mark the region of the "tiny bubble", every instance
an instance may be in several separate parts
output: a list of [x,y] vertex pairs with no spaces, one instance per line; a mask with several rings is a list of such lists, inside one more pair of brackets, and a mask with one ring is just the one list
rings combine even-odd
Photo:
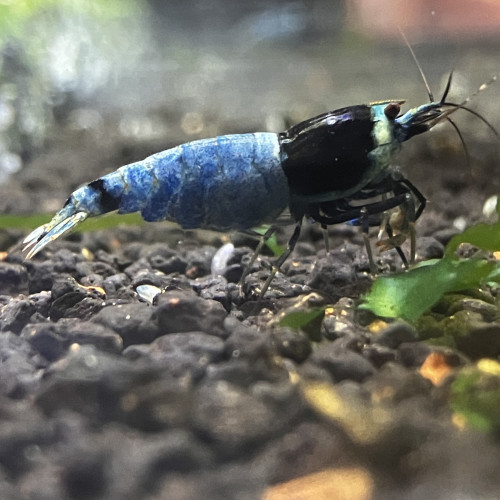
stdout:
[[86,356],[85,355],[84,361],[86,366],[90,368],[93,368],[97,366],[98,364],[98,360],[96,356],[91,354]]

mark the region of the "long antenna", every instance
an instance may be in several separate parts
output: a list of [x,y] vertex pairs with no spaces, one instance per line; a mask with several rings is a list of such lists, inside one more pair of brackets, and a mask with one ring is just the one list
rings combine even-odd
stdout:
[[[480,86],[477,91],[472,94],[459,104],[445,102],[452,84],[453,69],[449,75],[445,89],[439,104],[450,108],[435,119],[429,122],[429,128],[431,128],[437,123],[444,119],[450,123],[455,130],[463,146],[467,164],[471,165],[469,153],[465,142],[463,136],[455,122],[448,116],[459,109],[467,111],[478,118],[494,133],[497,138],[500,138],[500,134],[482,115],[466,106],[470,101],[496,81],[500,75],[500,73],[495,74],[491,79]],[[427,91],[431,103],[434,103],[434,97],[422,67],[413,49],[401,27],[397,27],[419,71]]]
[[473,99],[492,84],[497,81],[498,77],[499,77],[500,73],[496,74],[490,78],[490,80],[484,83],[472,94],[463,101],[460,105],[463,106],[469,102]]
[[452,70],[449,75],[445,89],[441,98],[440,102],[442,105],[445,101],[448,95],[449,91],[451,87],[451,83],[453,74],[453,70]]
[[427,91],[430,102],[434,102],[434,98],[423,69],[420,64],[412,47],[403,31],[399,25],[398,29],[405,43],[408,48],[417,67],[424,83]]

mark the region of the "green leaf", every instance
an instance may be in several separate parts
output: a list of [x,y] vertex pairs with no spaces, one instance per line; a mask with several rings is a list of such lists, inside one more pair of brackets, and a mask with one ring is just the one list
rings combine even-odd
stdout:
[[411,321],[416,319],[435,304],[446,292],[462,290],[479,286],[481,282],[486,281],[490,276],[499,273],[499,263],[476,259],[460,260],[445,258],[433,265],[423,266],[398,275],[381,277],[376,280],[361,307],[370,310],[381,317],[398,317]]
[[[74,232],[84,232],[89,231],[104,230],[117,227],[121,225],[128,225],[137,226],[144,225],[145,221],[141,217],[139,213],[127,214],[110,213],[99,217],[93,217],[83,222]],[[46,223],[51,219],[51,215],[43,214],[39,215],[0,215],[0,229],[11,229],[32,230]]]
[[317,319],[323,316],[325,312],[326,306],[322,306],[302,311],[295,311],[287,313],[283,318],[281,318],[278,324],[283,327],[288,327],[296,330],[305,328],[311,323]]
[[275,234],[274,234],[267,240],[266,244],[268,247],[272,252],[275,257],[279,257],[285,250],[283,246],[279,244],[277,238]]
[[78,226],[75,232],[84,232],[110,229],[118,227],[122,225],[141,226],[146,223],[139,213],[125,214],[112,213],[110,214],[106,214],[102,216],[87,219],[79,226]]
[[445,251],[445,257],[452,257],[462,242],[463,243],[468,243],[481,249],[489,251],[495,251],[500,250],[500,204],[497,202],[497,210],[498,218],[497,222],[493,224],[481,223],[468,228],[460,234],[454,236],[447,245]]
[[36,215],[0,215],[0,229],[10,229],[33,230],[38,227],[46,223],[50,220],[51,216],[46,214],[40,214]]
[[[271,251],[275,257],[279,257],[285,250],[283,246],[279,244],[275,232],[266,240],[266,245]],[[269,225],[264,225],[253,230],[259,234],[264,235],[270,227]]]

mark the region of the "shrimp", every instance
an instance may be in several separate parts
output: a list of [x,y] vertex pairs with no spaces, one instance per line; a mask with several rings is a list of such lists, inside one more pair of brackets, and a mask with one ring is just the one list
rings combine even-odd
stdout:
[[[324,231],[329,225],[347,222],[361,226],[366,236],[370,226],[382,224],[382,228],[389,236],[389,246],[396,248],[406,266],[407,260],[399,246],[403,238],[392,238],[391,218],[384,216],[387,211],[400,206],[411,228],[424,209],[426,199],[415,186],[391,165],[392,158],[403,142],[427,131],[459,109],[472,113],[496,132],[486,120],[465,105],[469,99],[459,104],[446,101],[451,82],[451,73],[442,99],[431,101],[401,114],[402,100],[391,100],[347,107],[321,114],[296,125],[281,133],[260,133],[229,135],[189,142],[153,155],[144,160],[124,166],[74,191],[61,209],[50,222],[34,230],[24,239],[26,258],[31,258],[53,241],[65,234],[87,218],[114,211],[121,213],[139,212],[146,221],[170,220],[186,229],[199,228],[221,231],[237,230],[245,231],[264,223],[272,224],[264,238],[269,238],[276,228],[278,217],[288,208],[289,214],[285,222],[295,223],[295,229],[286,250],[277,260],[261,294],[265,293],[274,275],[292,251],[299,237],[303,219],[310,219],[321,224]],[[373,269],[373,259],[369,253],[370,263]]]

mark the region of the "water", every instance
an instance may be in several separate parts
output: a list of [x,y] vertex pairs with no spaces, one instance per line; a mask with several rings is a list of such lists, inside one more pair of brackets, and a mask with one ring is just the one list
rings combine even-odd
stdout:
[[[427,100],[424,86],[407,49],[398,35],[387,40],[354,31],[352,2],[308,1],[257,1],[247,5],[221,0],[179,2],[154,0],[74,2],[59,0],[16,21],[19,25],[3,42],[0,88],[0,183],[28,163],[31,157],[46,148],[55,124],[82,129],[98,129],[109,119],[115,122],[117,134],[130,143],[163,138],[166,143],[237,131],[265,130],[274,131],[329,109],[377,100],[406,98],[412,106]],[[497,46],[491,39],[483,43],[438,31],[433,38],[421,8],[422,19],[415,20],[408,35],[421,42],[414,47],[434,91],[438,95],[451,68],[456,67],[453,90],[458,99],[466,97],[500,68]],[[493,88],[473,106],[495,124],[500,115],[490,103],[498,97],[499,89]],[[463,125],[486,137],[489,132],[468,117]],[[436,14],[429,11],[428,16],[436,24]]]

